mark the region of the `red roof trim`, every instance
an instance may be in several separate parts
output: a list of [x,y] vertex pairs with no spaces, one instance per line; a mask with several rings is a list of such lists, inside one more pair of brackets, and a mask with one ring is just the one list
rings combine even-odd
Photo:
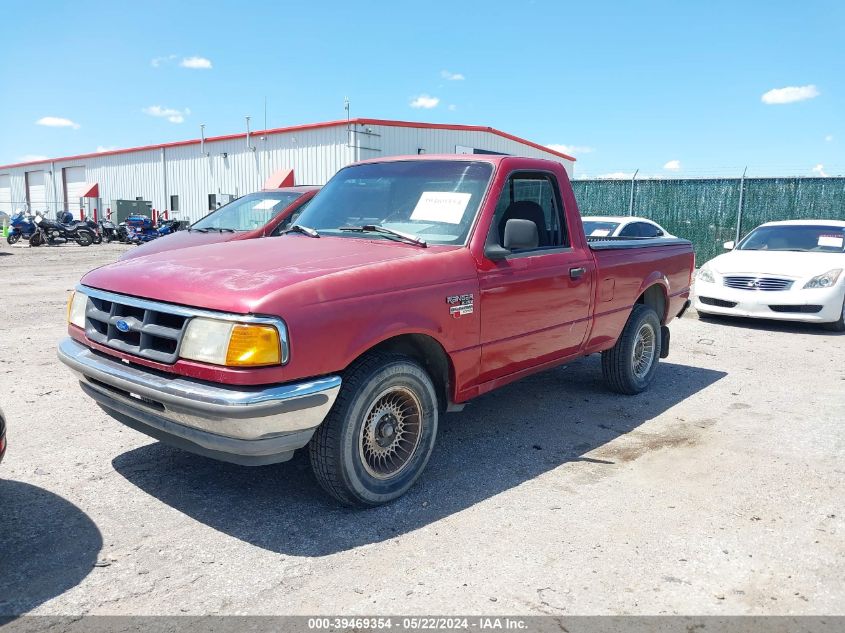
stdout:
[[[355,118],[348,121],[344,120],[316,123],[253,131],[249,134],[253,137],[341,126],[346,124],[375,125],[393,127],[408,127],[426,129],[439,129],[478,132],[488,132],[574,162],[575,158],[514,135],[509,134],[488,126],[428,123],[364,118]],[[44,160],[0,165],[0,169],[16,168],[32,165],[43,165],[54,162],[61,162],[144,151],[157,150],[164,148],[179,147],[201,143],[201,139],[186,140],[100,152],[96,152],[48,159]],[[212,142],[246,138],[246,133],[233,134],[206,138],[205,142]]]

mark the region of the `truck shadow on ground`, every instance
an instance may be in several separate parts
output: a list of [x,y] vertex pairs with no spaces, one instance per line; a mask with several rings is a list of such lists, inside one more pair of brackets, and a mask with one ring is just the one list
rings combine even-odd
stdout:
[[738,317],[732,317],[713,315],[703,317],[699,315],[698,320],[705,323],[711,323],[715,325],[741,329],[750,329],[759,331],[778,332],[819,336],[840,336],[844,334],[826,329],[822,324],[792,321],[784,321]]
[[299,556],[323,556],[391,538],[428,525],[532,479],[567,462],[584,461],[589,468],[611,468],[624,458],[590,458],[587,454],[648,421],[727,375],[723,372],[663,362],[650,390],[633,398],[609,393],[602,380],[597,356],[528,378],[473,401],[463,412],[442,418],[436,447],[425,472],[409,492],[394,503],[374,509],[357,510],[340,507],[320,489],[310,471],[307,455],[299,453],[291,462],[254,469],[216,462],[156,442],[117,456],[112,463],[116,470],[137,487],[190,517],[241,540],[272,551]]
[[65,499],[46,490],[23,482],[0,479],[0,575],[0,621],[22,614],[78,585],[93,569],[103,543],[100,531],[91,519],[80,509]]

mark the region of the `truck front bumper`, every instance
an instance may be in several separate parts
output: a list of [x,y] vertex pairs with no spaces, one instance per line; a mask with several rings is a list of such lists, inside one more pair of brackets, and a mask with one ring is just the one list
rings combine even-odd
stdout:
[[78,377],[83,391],[97,402],[109,415],[128,426],[171,445],[219,460],[248,465],[260,465],[284,461],[291,458],[295,450],[305,446],[334,403],[341,385],[341,377],[331,376],[273,386],[249,387],[232,387],[175,376],[131,365],[97,352],[70,338],[65,338],[59,345],[58,356]]

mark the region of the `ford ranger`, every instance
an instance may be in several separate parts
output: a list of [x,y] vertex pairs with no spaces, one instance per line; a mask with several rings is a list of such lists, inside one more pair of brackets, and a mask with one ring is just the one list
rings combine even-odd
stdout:
[[68,302],[68,337],[59,344],[58,357],[78,375],[82,389],[116,420],[164,442],[217,459],[248,465],[279,463],[306,446],[315,476],[324,489],[345,505],[374,506],[399,497],[419,478],[432,452],[441,416],[498,387],[588,354],[601,353],[603,377],[612,390],[633,395],[647,388],[669,346],[668,323],[688,306],[694,258],[691,242],[675,238],[586,238],[568,176],[560,163],[539,159],[489,155],[389,157],[340,169],[280,239],[229,242],[149,255],[104,266],[85,275]]

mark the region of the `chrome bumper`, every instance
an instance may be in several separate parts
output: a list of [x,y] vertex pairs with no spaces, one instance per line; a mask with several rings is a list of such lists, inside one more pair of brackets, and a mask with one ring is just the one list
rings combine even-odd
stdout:
[[117,420],[151,436],[184,449],[226,461],[255,465],[284,461],[292,456],[293,451],[306,445],[333,405],[341,384],[340,376],[332,376],[283,385],[254,387],[229,387],[139,368],[96,352],[69,337],[60,342],[58,358],[77,375],[84,391]]

